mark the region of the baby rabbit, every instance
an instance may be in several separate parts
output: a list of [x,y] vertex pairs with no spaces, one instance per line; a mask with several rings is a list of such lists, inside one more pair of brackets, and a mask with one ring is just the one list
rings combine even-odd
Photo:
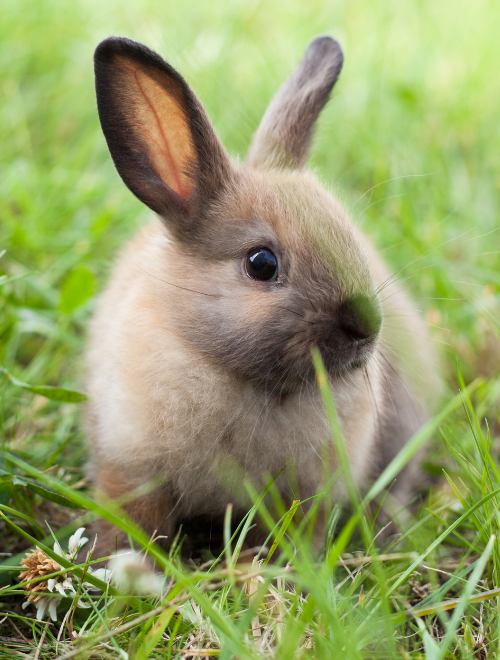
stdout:
[[[323,410],[311,358],[311,348],[318,347],[330,379],[353,476],[361,490],[389,462],[426,419],[435,369],[426,329],[406,295],[396,287],[375,249],[351,222],[345,209],[305,168],[314,125],[341,71],[344,56],[337,42],[327,36],[314,39],[299,66],[270,103],[242,166],[231,162],[201,104],[180,74],[149,48],[125,38],[110,37],[98,45],[95,55],[96,92],[100,121],[114,164],[127,187],[158,216],[123,251],[92,322],[88,358],[89,425],[95,486],[109,498],[119,498],[156,478],[160,486],[126,505],[129,515],[147,531],[171,538],[178,523],[196,516],[221,517],[230,501],[239,515],[244,514],[242,474],[260,485],[264,474],[273,475],[293,464],[294,486],[284,471],[275,482],[284,500],[309,498],[323,489],[326,455],[331,475],[336,468],[327,419]],[[103,521],[98,532],[101,550],[109,552],[129,541]],[[410,464],[390,492],[404,502],[411,490],[415,466]],[[342,499],[345,493],[339,481],[331,497]]]

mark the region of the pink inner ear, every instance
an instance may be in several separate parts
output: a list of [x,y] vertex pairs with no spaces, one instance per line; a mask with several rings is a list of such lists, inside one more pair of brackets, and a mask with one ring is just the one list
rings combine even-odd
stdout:
[[147,69],[135,68],[123,63],[122,67],[133,80],[134,85],[128,85],[129,89],[136,89],[137,93],[134,99],[135,113],[132,128],[141,132],[141,141],[144,145],[154,170],[165,184],[184,199],[188,198],[192,190],[192,182],[187,173],[188,166],[196,162],[196,157],[189,126],[181,107],[176,99],[158,81],[147,74]]

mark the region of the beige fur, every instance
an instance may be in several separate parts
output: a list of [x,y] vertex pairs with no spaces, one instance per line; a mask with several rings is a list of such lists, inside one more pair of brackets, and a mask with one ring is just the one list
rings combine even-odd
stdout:
[[[122,253],[91,324],[88,358],[89,432],[92,443],[92,462],[97,489],[115,498],[159,476],[164,484],[128,510],[148,530],[171,535],[178,520],[201,514],[222,516],[229,501],[244,511],[243,471],[258,485],[265,474],[275,474],[287,465],[294,465],[296,485],[284,473],[277,482],[284,498],[312,496],[323,488],[326,458],[332,475],[336,465],[327,423],[314,377],[294,373],[295,365],[308,360],[318,313],[335,298],[336,304],[360,293],[381,304],[385,320],[372,352],[368,352],[364,366],[330,378],[354,478],[362,490],[425,419],[435,366],[425,327],[405,295],[392,283],[377,293],[390,274],[368,239],[356,231],[341,203],[300,167],[305,147],[296,136],[287,146],[280,114],[292,98],[297,76],[278,95],[273,117],[266,115],[265,134],[271,134],[273,158],[261,133],[254,142],[250,162],[240,167],[224,162],[226,181],[213,197],[199,184],[204,196],[185,217],[203,217],[202,226],[188,239],[183,233],[186,221],[169,211],[139,232]],[[304,344],[285,343],[290,365],[274,378],[253,370],[252,360],[263,349],[258,328],[265,329],[277,319],[290,324],[295,320],[276,298],[293,306],[302,290],[312,302],[298,308]],[[279,244],[288,264],[281,290],[250,281],[242,271],[242,258],[230,250],[250,248],[267,240]],[[309,50],[308,73],[312,57],[329,57],[331,40]],[[162,164],[152,159],[151,168],[167,184],[174,179],[171,170],[162,178]],[[108,138],[118,169],[133,191],[142,196],[127,178]],[[276,167],[276,162],[290,162],[295,152],[297,169]],[[168,117],[164,118],[166,140],[176,141],[175,129],[168,134]],[[180,96],[176,88],[176,96],[157,103],[164,110]],[[331,497],[343,498],[343,488],[338,481]],[[276,157],[276,145],[283,144],[285,158]],[[322,106],[328,97],[321,79]],[[196,189],[197,172],[186,189]],[[304,140],[309,140],[312,127],[306,125]],[[175,119],[189,111],[175,109]],[[231,358],[240,350],[246,359]],[[162,90],[155,78],[155,95]],[[320,111],[317,103],[310,124]],[[102,527],[109,544],[109,529]],[[218,245],[225,254],[217,258]],[[272,137],[274,124],[280,131]]]

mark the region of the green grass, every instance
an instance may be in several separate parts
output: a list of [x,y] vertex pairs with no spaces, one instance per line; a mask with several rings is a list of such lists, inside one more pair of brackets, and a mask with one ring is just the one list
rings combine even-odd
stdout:
[[[384,0],[263,2],[235,0],[188,3],[78,0],[3,0],[0,24],[0,250],[0,363],[9,371],[0,373],[0,421],[1,435],[0,510],[12,523],[0,520],[0,583],[0,657],[26,657],[39,646],[39,658],[73,657],[132,658],[187,658],[177,649],[210,647],[224,659],[277,658],[494,658],[500,653],[499,601],[494,589],[500,586],[500,551],[497,538],[500,521],[500,231],[500,85],[500,5],[494,0]],[[72,600],[60,603],[58,624],[36,623],[34,606],[21,610],[24,597],[12,566],[19,566],[17,554],[42,543],[52,550],[51,529],[63,539],[98,512],[85,475],[86,452],[79,404],[64,390],[81,389],[86,326],[98,292],[105,284],[114,253],[150,215],[121,182],[112,165],[98,123],[93,87],[92,53],[99,40],[111,34],[127,35],[159,51],[183,73],[206,107],[229,152],[241,158],[271,96],[299,60],[311,38],[328,32],[341,41],[347,61],[334,97],[322,115],[311,164],[323,181],[338,190],[362,229],[370,235],[395,271],[417,258],[422,259],[402,271],[403,280],[429,322],[439,350],[447,388],[429,435],[426,469],[437,478],[435,486],[403,523],[404,534],[378,546],[373,542],[372,507],[355,495],[351,519],[333,510],[324,554],[317,558],[308,546],[307,521],[286,513],[276,528],[261,503],[251,513],[267,520],[281,560],[261,566],[237,564],[239,534],[214,566],[192,567],[150,545],[150,551],[172,581],[163,597],[129,595],[115,586],[61,624]],[[147,545],[140,530],[122,520],[132,536]],[[86,571],[82,566],[73,570],[75,586]],[[326,409],[334,411],[325,390]],[[104,515],[120,515],[111,507]]]

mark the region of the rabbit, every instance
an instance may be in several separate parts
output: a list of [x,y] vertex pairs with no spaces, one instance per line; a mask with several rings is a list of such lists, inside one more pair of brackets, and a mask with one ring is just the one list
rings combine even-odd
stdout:
[[[312,41],[299,65],[269,105],[242,165],[231,161],[199,100],[179,73],[149,48],[126,38],[110,37],[99,44],[95,53],[96,96],[100,123],[116,168],[127,187],[157,216],[123,249],[91,322],[87,360],[88,420],[94,487],[107,498],[121,498],[146,484],[157,484],[124,506],[133,520],[168,546],[181,521],[219,520],[232,502],[234,517],[246,513],[243,476],[262,485],[266,475],[278,475],[275,486],[285,502],[314,497],[338,468],[311,358],[311,349],[318,347],[329,379],[354,481],[362,492],[430,416],[438,378],[428,329],[404,291],[400,290],[370,240],[355,227],[342,203],[305,168],[316,121],[328,99],[344,63],[338,42],[325,35]],[[401,473],[390,492],[404,505],[419,477],[416,460]],[[99,547],[107,551],[130,543],[123,533],[101,520],[98,527]],[[346,500],[344,481],[337,479],[329,497],[333,503]],[[325,524],[318,521],[317,542],[320,546]]]

